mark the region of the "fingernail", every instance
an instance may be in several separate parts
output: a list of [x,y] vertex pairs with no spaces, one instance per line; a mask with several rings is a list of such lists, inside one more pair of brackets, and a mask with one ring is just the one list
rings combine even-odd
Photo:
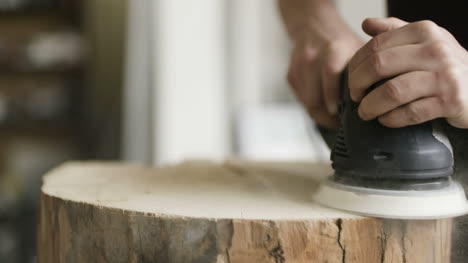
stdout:
[[358,108],[358,115],[362,120],[366,121],[370,120],[366,114],[364,114],[361,106],[359,107]]
[[331,103],[327,104],[327,109],[329,113],[329,114],[334,115],[336,115],[337,111],[337,104],[335,103]]
[[358,116],[362,119],[364,120],[364,117],[362,111],[362,107],[358,107]]
[[352,93],[350,93],[351,100],[355,102],[359,102],[360,100],[360,98],[356,95]]

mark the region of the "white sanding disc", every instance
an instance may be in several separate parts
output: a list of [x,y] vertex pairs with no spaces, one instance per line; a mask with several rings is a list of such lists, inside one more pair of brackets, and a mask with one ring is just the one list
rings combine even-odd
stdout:
[[402,191],[398,190],[388,190],[365,188],[340,184],[327,179],[322,182],[313,197],[315,201],[324,206],[356,213],[358,214],[385,218],[404,219],[431,219],[448,218],[463,215],[468,213],[468,202],[462,187],[459,183],[452,181],[446,188],[435,190],[406,190]]

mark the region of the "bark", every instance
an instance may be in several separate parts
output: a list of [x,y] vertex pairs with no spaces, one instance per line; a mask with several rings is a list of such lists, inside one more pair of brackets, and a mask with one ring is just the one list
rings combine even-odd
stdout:
[[[355,216],[320,207],[307,200],[317,183],[318,178],[330,172],[328,165],[308,164],[268,165],[264,164],[236,163],[215,164],[204,162],[190,162],[175,166],[158,169],[119,164],[68,164],[54,171],[46,177],[42,192],[38,248],[40,262],[162,262],[232,263],[259,262],[284,263],[294,262],[365,263],[383,262],[387,263],[450,262],[451,219],[421,221],[385,220]],[[157,208],[161,195],[179,196],[179,207]],[[204,212],[191,214],[202,194],[212,197],[210,206],[200,205]],[[249,205],[239,205],[231,202],[249,202],[258,203],[257,211],[248,209]],[[239,216],[232,216],[235,209],[240,209]],[[230,198],[232,192],[240,198]],[[302,211],[302,205],[308,209]]]

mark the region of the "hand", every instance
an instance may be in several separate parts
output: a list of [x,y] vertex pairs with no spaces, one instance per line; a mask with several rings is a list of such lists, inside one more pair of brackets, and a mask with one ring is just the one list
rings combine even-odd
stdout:
[[305,106],[310,115],[320,125],[332,129],[338,127],[338,121],[336,115],[339,96],[339,84],[341,80],[341,74],[352,56],[363,45],[363,41],[353,34],[349,36],[331,40],[322,39],[318,36],[308,36],[296,41],[290,65],[288,76],[288,81],[299,99]]
[[[349,63],[349,81],[351,97],[355,101],[361,101],[358,111],[361,118],[365,120],[371,120],[377,118],[379,122],[388,127],[400,127],[422,123],[436,118],[443,117],[452,125],[459,128],[468,128],[468,53],[449,32],[430,21],[423,21],[410,23],[394,18],[372,18],[364,21],[363,30],[374,38],[358,51]],[[365,92],[368,87],[380,80],[394,77],[366,95]]]

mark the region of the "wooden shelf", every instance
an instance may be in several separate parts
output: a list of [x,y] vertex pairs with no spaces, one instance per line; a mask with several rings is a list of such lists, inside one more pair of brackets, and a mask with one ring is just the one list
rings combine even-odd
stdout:
[[58,69],[53,69],[55,68],[49,69],[32,70],[22,69],[17,69],[5,67],[0,66],[0,78],[5,77],[15,76],[26,77],[49,76],[60,75],[78,75],[83,73],[84,68],[83,64],[79,66],[71,67],[72,68]]
[[80,24],[79,20],[82,15],[83,10],[83,2],[76,0],[72,4],[70,0],[66,0],[70,2],[66,5],[60,4],[56,4],[49,7],[30,7],[15,9],[6,9],[0,10],[0,24],[2,21],[17,20],[35,20],[40,19],[46,17],[54,17],[59,18],[65,22],[70,23],[70,22],[75,26]]
[[6,121],[0,124],[0,136],[17,135],[33,134],[40,135],[46,135],[50,134],[52,136],[59,134],[66,134],[71,135],[77,133],[74,131],[79,131],[79,121],[75,120],[26,120],[14,121]]
[[56,9],[52,8],[37,9],[27,8],[28,9],[24,9],[10,10],[0,9],[0,19],[9,19],[13,17],[24,17],[45,16],[55,16],[59,13]]

